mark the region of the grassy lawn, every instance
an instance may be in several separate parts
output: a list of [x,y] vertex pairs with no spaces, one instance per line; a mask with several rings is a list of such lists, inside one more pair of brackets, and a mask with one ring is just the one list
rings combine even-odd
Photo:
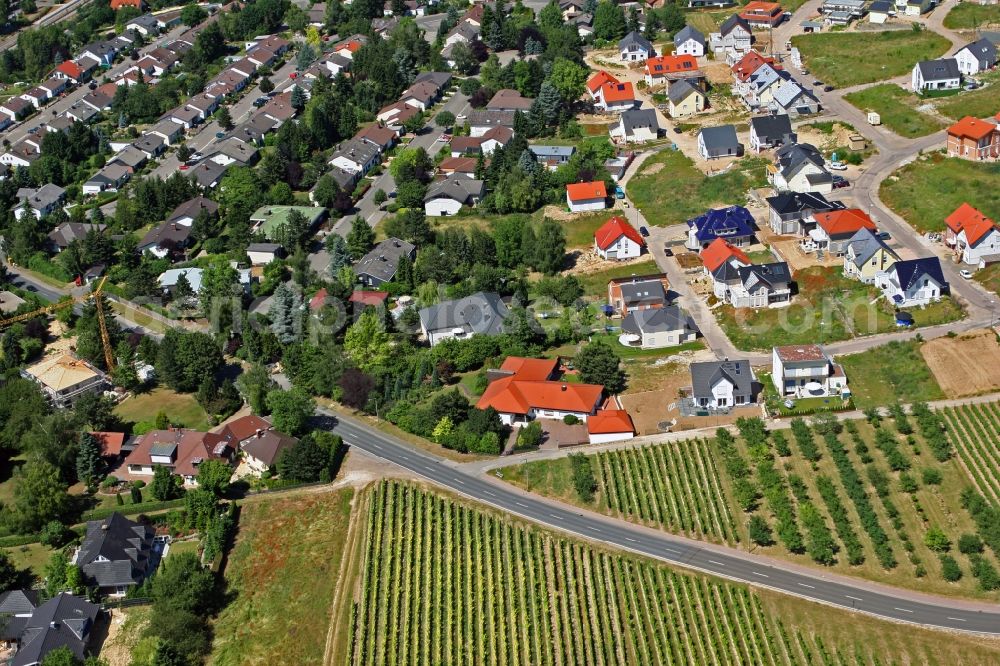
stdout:
[[185,553],[192,553],[197,554],[199,549],[199,541],[195,539],[183,541],[170,544],[168,553],[168,557],[178,555]]
[[793,45],[799,48],[806,64],[814,77],[839,87],[845,87],[884,80],[909,73],[916,62],[935,58],[945,53],[950,46],[950,42],[941,36],[927,30],[918,32],[904,31],[837,33],[813,33],[792,37]]
[[859,353],[838,358],[847,376],[855,404],[860,409],[872,406],[883,406],[896,401],[908,402],[937,400],[945,397],[919,350],[920,343],[915,341],[893,342]]
[[627,347],[618,342],[619,333],[613,333],[598,334],[590,336],[592,341],[602,341],[608,343],[621,359],[636,359],[665,357],[685,351],[705,349],[704,341],[698,340],[671,347],[656,349],[647,349]]
[[157,388],[147,393],[135,395],[125,400],[116,407],[115,413],[125,421],[133,423],[150,422],[154,421],[157,414],[161,410],[166,413],[172,425],[207,431],[209,426],[207,414],[197,402],[194,396],[189,394],[180,394],[165,388]]
[[585,296],[597,300],[606,301],[607,295],[607,282],[614,278],[628,277],[634,274],[638,276],[656,274],[661,272],[654,260],[649,260],[636,263],[616,264],[609,262],[609,267],[602,271],[576,275],[584,288]]
[[643,213],[650,223],[659,226],[676,224],[703,213],[709,208],[745,204],[747,190],[766,185],[766,159],[746,157],[724,174],[708,177],[694,166],[694,162],[679,151],[665,150],[643,163],[638,174],[627,183],[627,192],[631,200]]
[[964,91],[954,96],[937,103],[936,108],[943,115],[956,120],[969,115],[979,118],[994,116],[1000,109],[1000,77],[993,73],[980,75],[980,79],[989,84],[972,91]]
[[1000,264],[994,264],[975,273],[975,280],[984,286],[983,287],[995,293],[1000,294]]
[[44,577],[44,567],[48,562],[53,552],[51,549],[39,543],[29,544],[3,549],[5,553],[10,559],[17,569],[28,569],[36,576],[40,578]]
[[987,25],[1000,24],[1000,5],[990,5],[984,6],[974,2],[963,2],[953,7],[944,19],[943,24],[946,28],[955,29],[968,29],[981,28]]
[[707,36],[712,32],[717,32],[720,25],[731,15],[732,11],[711,11],[697,10],[686,13],[686,22]]
[[938,152],[907,165],[897,171],[882,183],[880,190],[881,199],[920,232],[945,230],[944,219],[963,203],[968,202],[993,219],[1000,219],[1000,188],[996,187],[1000,173],[1000,163],[979,163],[957,158],[947,158]]
[[567,249],[590,248],[594,246],[594,232],[613,216],[618,215],[625,216],[626,211],[607,210],[576,216],[568,220],[557,220],[563,228],[566,239],[566,245]]
[[[214,627],[215,638],[211,663],[220,666],[231,664],[322,663],[332,616],[341,619],[332,601],[340,586],[341,563],[347,553],[348,527],[351,521],[352,488],[334,492],[243,505],[237,540],[226,571],[226,579],[234,599],[217,618]],[[352,589],[352,581],[343,581],[344,589]]]
[[874,111],[880,114],[882,123],[894,132],[909,139],[924,136],[943,128],[943,124],[932,116],[915,111],[914,108],[920,103],[916,96],[906,91],[897,85],[886,83],[848,94],[844,96],[847,101],[862,111]]

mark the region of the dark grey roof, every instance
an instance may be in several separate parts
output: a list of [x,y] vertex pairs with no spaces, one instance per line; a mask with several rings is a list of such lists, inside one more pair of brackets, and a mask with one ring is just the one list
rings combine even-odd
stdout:
[[739,267],[732,262],[727,260],[718,266],[712,273],[713,280],[717,282],[729,283],[738,281],[740,278]]
[[901,289],[907,291],[916,283],[925,277],[932,279],[945,288],[948,284],[944,277],[938,257],[934,256],[895,262],[889,270],[895,272]]
[[187,173],[189,177],[194,179],[199,186],[206,187],[210,187],[217,183],[228,169],[230,165],[223,165],[206,158],[190,169]]
[[750,125],[756,136],[768,142],[775,142],[789,136],[796,136],[793,132],[790,119],[787,115],[782,114],[780,115],[756,116],[750,119]]
[[981,68],[985,68],[992,67],[997,61],[997,46],[988,39],[982,38],[963,47],[960,51],[968,50],[972,56],[978,60]]
[[340,157],[347,159],[357,164],[363,165],[367,164],[380,155],[380,148],[368,142],[353,138],[344,141],[340,144],[335,152],[331,155],[330,162]]
[[446,198],[458,201],[464,204],[469,203],[471,199],[481,197],[485,188],[484,181],[470,178],[460,175],[453,175],[443,180],[436,181],[430,185],[424,198],[425,203],[440,198]]
[[675,104],[682,102],[685,98],[692,94],[700,94],[704,95],[703,91],[687,79],[680,79],[670,83],[668,90],[668,99]]
[[662,281],[658,279],[633,282],[629,282],[620,284],[620,288],[622,295],[622,299],[627,306],[643,304],[652,304],[665,302],[667,298],[667,293],[663,286]]
[[575,152],[575,146],[532,145],[528,145],[528,149],[532,154],[536,160],[541,159],[563,157],[571,157]]
[[638,32],[633,31],[620,40],[618,44],[619,51],[624,50],[642,50],[648,52],[653,52],[653,47],[651,43]]
[[117,512],[102,521],[91,521],[87,523],[86,533],[80,547],[77,562],[86,578],[100,587],[139,584],[146,576],[154,533],[151,528],[129,520]]
[[281,249],[281,245],[277,243],[250,243],[247,248],[247,252],[276,252]]
[[831,202],[818,192],[787,192],[766,198],[769,207],[780,215],[788,215],[800,213],[824,212],[843,208],[843,204],[839,201]]
[[660,130],[655,110],[651,109],[634,109],[625,111],[621,114],[620,119],[626,135],[633,133],[635,129],[640,129],[649,128],[655,133]]
[[412,84],[417,84],[426,81],[428,81],[438,86],[439,89],[446,87],[451,83],[451,74],[444,72],[424,72],[417,75]]
[[91,230],[99,231],[104,231],[107,225],[101,224],[95,224],[64,222],[47,235],[53,244],[60,248],[65,248],[75,240],[83,240]]
[[174,222],[180,219],[189,217],[195,219],[201,211],[205,211],[211,214],[217,213],[219,207],[218,203],[210,199],[199,196],[188,200],[177,206],[169,215],[166,219],[166,222]]
[[894,5],[888,0],[875,0],[870,6],[869,11],[871,12],[888,13],[892,9]]
[[58,204],[65,196],[66,190],[52,183],[48,183],[39,188],[18,188],[16,195],[17,204],[12,208],[21,208],[26,201],[34,210],[43,210]]
[[155,247],[170,251],[183,248],[192,234],[192,226],[169,222],[165,222],[150,229],[139,242],[137,248],[141,251]]
[[467,333],[496,335],[503,332],[503,322],[510,313],[498,294],[490,292],[478,292],[462,299],[447,301],[420,310],[419,314],[423,327],[429,332],[440,331],[461,328]]
[[752,390],[753,379],[750,365],[748,360],[725,360],[723,361],[695,362],[690,365],[693,393],[695,397],[711,396],[713,387],[722,379],[728,379],[734,386],[734,393],[741,394],[750,394]]
[[20,615],[27,614],[31,614],[35,609],[38,603],[39,597],[38,592],[34,590],[11,590],[0,595],[0,614]]
[[933,81],[958,78],[961,76],[957,62],[954,58],[943,58],[939,59],[919,62],[917,65],[924,81]]
[[684,25],[686,26],[675,34],[673,40],[675,45],[678,46],[689,40],[693,40],[704,46],[706,42],[704,35],[695,28],[689,25]]
[[705,146],[709,151],[733,148],[738,148],[739,143],[734,125],[723,125],[721,126],[703,128],[699,131]]
[[391,281],[397,270],[400,259],[404,256],[412,258],[416,247],[412,243],[396,238],[389,238],[379,243],[368,253],[358,261],[354,268],[356,275],[367,275],[385,282]]
[[675,331],[683,329],[696,330],[696,326],[677,305],[660,308],[635,311],[628,314],[622,324],[622,330],[627,333],[639,334]]
[[748,291],[755,288],[761,283],[771,288],[776,287],[783,287],[791,281],[791,274],[787,262],[773,262],[740,267],[738,270],[741,282]]
[[730,33],[736,26],[742,26],[748,34],[752,34],[752,30],[748,22],[737,14],[732,14],[720,27],[720,34],[724,36]]
[[498,126],[513,127],[514,122],[515,112],[508,110],[477,110],[468,113],[468,123],[470,127],[494,127]]
[[30,618],[24,618],[23,631],[20,636],[18,650],[10,662],[10,666],[32,666],[40,663],[49,652],[61,647],[68,647],[79,659],[83,658],[92,627],[100,609],[97,605],[64,592],[46,602],[36,609]]
[[779,169],[786,178],[795,173],[805,163],[811,163],[818,167],[825,169],[824,165],[825,161],[821,154],[813,145],[806,143],[785,144],[776,150],[775,157]]
[[882,240],[877,237],[869,228],[861,228],[848,240],[846,247],[854,256],[852,262],[859,267],[863,266],[879,249],[883,249],[891,256],[898,259],[898,255]]

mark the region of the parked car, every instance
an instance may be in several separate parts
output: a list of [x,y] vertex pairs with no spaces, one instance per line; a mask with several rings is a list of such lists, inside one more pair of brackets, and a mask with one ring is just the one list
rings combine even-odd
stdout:
[[669,257],[674,255],[672,248],[668,245],[664,245],[664,252],[665,256]]
[[640,234],[644,237],[649,237],[649,233],[648,229],[644,226],[640,226],[639,229]]
[[614,191],[614,195],[616,199],[624,199],[625,197],[625,193],[621,186],[616,186]]
[[839,161],[834,161],[829,163],[828,167],[832,170],[842,171],[847,169],[847,165],[845,163],[838,160]]
[[851,186],[848,180],[840,176],[834,175],[833,178],[833,188],[836,189],[845,188]]
[[675,126],[673,129],[673,132],[677,134],[681,134],[682,132],[682,130],[678,127]]
[[294,80],[295,79],[297,78],[298,74],[298,73],[293,71],[289,74],[289,78]]
[[221,131],[215,133],[215,138],[217,139],[221,139],[225,138],[227,132]]
[[891,239],[891,234],[884,231],[880,231],[875,234],[876,238],[883,241],[887,241]]
[[181,171],[185,171],[189,169],[190,168],[188,164],[184,162],[184,164],[179,165],[178,169]]
[[260,97],[253,101],[253,106],[256,108],[260,108],[268,103],[268,97]]
[[834,86],[830,85],[825,85],[823,89],[824,89],[825,92],[830,92],[834,90]]
[[970,280],[974,277],[973,276],[972,272],[966,269],[962,269],[958,272],[963,279]]
[[823,82],[818,80],[814,80],[812,84],[817,87],[821,87],[825,84]]

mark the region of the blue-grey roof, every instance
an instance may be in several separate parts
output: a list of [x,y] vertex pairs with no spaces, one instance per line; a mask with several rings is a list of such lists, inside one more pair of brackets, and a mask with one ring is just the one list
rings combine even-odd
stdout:
[[957,62],[954,58],[943,58],[939,59],[919,62],[917,65],[924,81],[934,81],[960,78],[960,73]]
[[968,50],[971,55],[977,59],[981,68],[988,68],[997,63],[998,55],[997,46],[988,39],[982,38],[963,47],[960,51]]
[[922,258],[899,261],[895,262],[889,270],[895,272],[900,289],[907,291],[915,284],[925,277],[932,279],[943,287],[947,286],[938,257],[924,257]]
[[629,306],[643,304],[657,304],[664,303],[667,298],[667,294],[660,279],[653,279],[634,282],[628,282],[620,284],[621,291],[623,302]]
[[860,267],[867,263],[876,253],[880,248],[898,259],[898,255],[883,241],[876,236],[869,228],[860,228],[848,241],[846,247],[848,250],[849,254],[853,254],[853,262],[855,266]]
[[631,134],[636,128],[649,128],[655,132],[660,130],[655,110],[651,109],[632,109],[622,113],[620,119],[626,135]]
[[691,330],[697,330],[696,326],[677,305],[660,308],[640,310],[629,313],[622,323],[622,330],[627,333],[637,334],[663,332],[686,329]]
[[0,615],[7,614],[14,615],[25,614],[29,614],[33,612],[38,602],[38,593],[34,590],[11,590],[0,595]]
[[691,94],[700,94],[704,95],[703,91],[687,79],[680,79],[670,83],[668,90],[668,99],[675,104],[679,104],[681,102]]
[[536,145],[529,145],[528,149],[536,159],[541,159],[553,157],[571,157],[575,152],[575,146]]
[[737,14],[733,14],[720,25],[720,34],[724,36],[733,31],[737,26],[741,26],[748,34],[752,34],[752,30],[748,22]]
[[653,48],[652,44],[638,32],[633,31],[620,40],[618,46],[620,50],[632,50],[633,47],[648,52],[652,52]]
[[843,208],[843,204],[839,202],[830,202],[821,194],[817,192],[784,192],[768,198],[766,200],[770,208],[780,215],[786,215],[798,213],[804,213],[823,212]]
[[740,267],[739,271],[741,283],[749,290],[755,288],[758,284],[763,284],[769,287],[784,286],[791,282],[791,274],[787,262],[774,262]]
[[734,125],[722,125],[722,126],[702,128],[700,134],[705,146],[710,152],[714,150],[734,149],[738,148],[739,143]]
[[460,328],[467,333],[496,335],[503,332],[503,322],[510,313],[498,294],[490,292],[478,292],[465,298],[443,302],[420,310],[419,314],[423,327],[429,332]]
[[756,136],[769,142],[773,142],[781,139],[787,136],[795,136],[792,129],[791,122],[788,115],[780,115],[756,116],[750,119],[750,125]]
[[674,44],[678,46],[689,40],[693,40],[704,46],[706,42],[704,35],[695,28],[689,25],[684,25],[686,26],[676,33],[673,38]]
[[728,379],[734,386],[734,393],[748,395],[752,392],[753,378],[750,365],[748,360],[726,360],[692,363],[690,367],[693,393],[695,397],[711,396],[713,387],[722,379]]
[[722,209],[712,209],[701,215],[687,221],[688,226],[696,229],[696,237],[701,242],[710,242],[717,238],[731,239],[749,236],[753,234],[754,220],[749,210],[741,206],[732,206]]

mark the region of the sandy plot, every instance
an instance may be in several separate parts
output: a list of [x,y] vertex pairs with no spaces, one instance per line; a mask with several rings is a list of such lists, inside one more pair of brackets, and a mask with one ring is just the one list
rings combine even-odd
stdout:
[[951,398],[979,394],[1000,389],[1000,375],[996,372],[1000,365],[1000,346],[993,331],[984,329],[973,331],[953,337],[942,337],[925,343],[921,348],[921,352],[931,371],[944,393]]

